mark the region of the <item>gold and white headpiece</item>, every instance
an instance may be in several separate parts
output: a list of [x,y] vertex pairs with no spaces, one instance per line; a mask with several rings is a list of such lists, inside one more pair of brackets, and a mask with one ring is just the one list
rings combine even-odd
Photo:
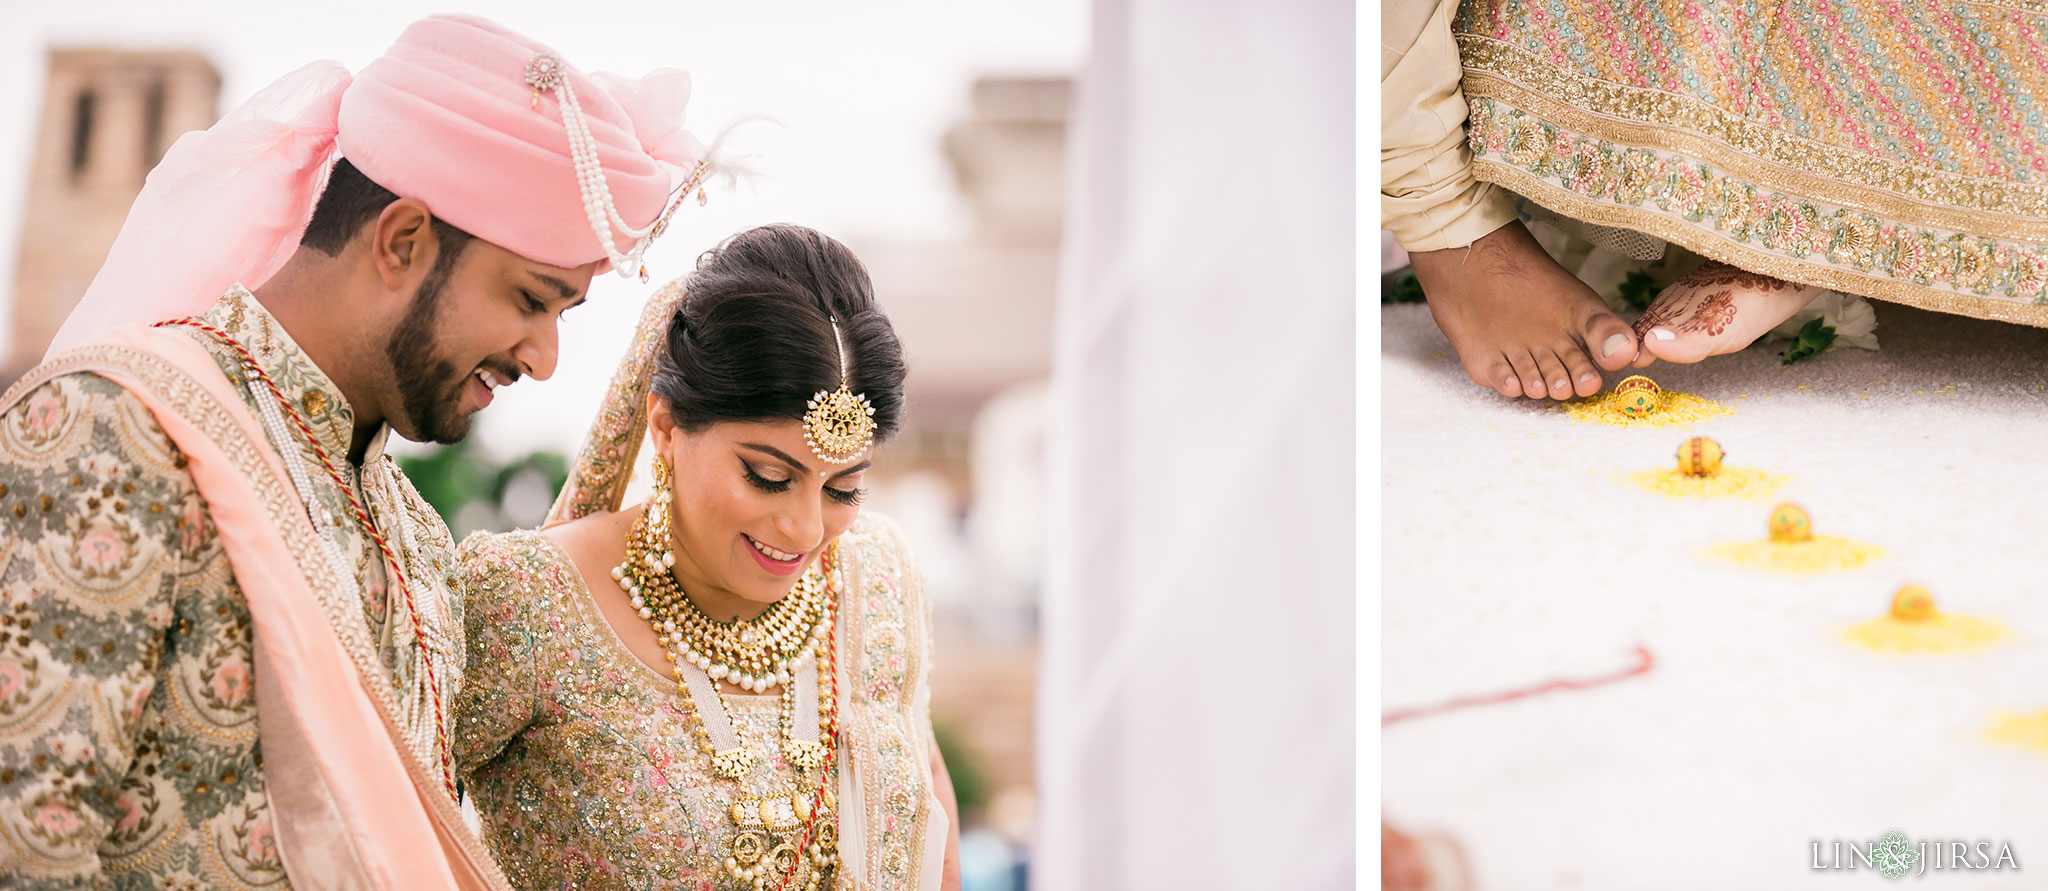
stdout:
[[832,324],[841,372],[841,384],[836,391],[819,390],[809,401],[804,423],[806,442],[817,457],[830,464],[846,464],[852,461],[872,445],[875,430],[874,409],[864,395],[855,394],[849,390],[849,372],[843,338],[834,318]]
[[[701,187],[711,164],[708,159],[695,160],[691,174],[658,218],[646,227],[633,227],[622,217],[607,182],[599,153],[599,141],[594,138],[584,111],[567,74],[567,64],[553,51],[541,51],[533,55],[525,68],[525,82],[531,89],[530,107],[538,111],[542,93],[553,93],[557,98],[586,217],[597,242],[602,246],[614,271],[625,277],[637,275],[643,284],[650,280],[644,262],[644,253],[665,230],[685,197],[695,188],[700,207],[707,199]],[[624,252],[618,249],[614,240],[618,234],[633,242]]]

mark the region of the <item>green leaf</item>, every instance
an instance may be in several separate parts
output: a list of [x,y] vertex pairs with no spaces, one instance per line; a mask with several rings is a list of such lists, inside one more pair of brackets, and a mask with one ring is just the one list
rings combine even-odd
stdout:
[[1382,303],[1387,304],[1424,302],[1424,293],[1411,266],[1382,276]]
[[932,723],[933,734],[953,785],[957,808],[963,814],[979,814],[990,799],[992,779],[986,776],[980,757],[961,738],[949,721],[935,719]]
[[1827,349],[1836,338],[1836,328],[1823,324],[1822,318],[1816,318],[1809,321],[1797,334],[1791,347],[1781,354],[1782,364],[1787,365],[1819,354]]
[[1654,300],[1659,290],[1653,277],[1647,272],[1638,270],[1629,272],[1619,286],[1619,294],[1624,301],[1636,309],[1647,309]]
[[[439,513],[458,541],[473,529],[459,528],[458,517],[469,504],[480,502],[501,510],[509,481],[522,472],[538,473],[546,480],[550,491],[559,492],[567,477],[568,459],[561,454],[543,451],[531,453],[508,464],[497,461],[470,448],[474,438],[419,454],[400,457],[399,467],[423,498]],[[495,528],[488,531],[508,531]]]

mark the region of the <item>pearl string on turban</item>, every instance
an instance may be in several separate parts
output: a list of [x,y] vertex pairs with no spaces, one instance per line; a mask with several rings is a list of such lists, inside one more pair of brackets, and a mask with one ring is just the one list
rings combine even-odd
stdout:
[[[49,348],[51,357],[113,326],[200,314],[234,282],[257,289],[282,267],[296,249],[338,151],[372,181],[400,196],[419,199],[438,219],[531,260],[565,269],[639,256],[678,187],[702,178],[705,147],[681,126],[691,83],[683,71],[662,68],[638,80],[576,71],[549,48],[478,16],[436,15],[411,24],[385,54],[352,76],[339,62],[313,62],[267,87],[212,127],[182,136],[149,175],[100,272]],[[529,68],[541,57],[552,57],[562,87],[544,92],[529,82]],[[588,212],[597,194],[618,219]],[[593,220],[612,242],[601,244]]]

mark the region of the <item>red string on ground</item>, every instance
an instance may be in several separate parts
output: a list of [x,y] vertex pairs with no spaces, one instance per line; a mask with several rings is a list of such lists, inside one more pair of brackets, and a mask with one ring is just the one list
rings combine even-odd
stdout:
[[1654,661],[1652,654],[1644,647],[1639,645],[1635,647],[1636,664],[1621,672],[1589,679],[1563,679],[1551,681],[1532,687],[1498,693],[1463,697],[1436,704],[1383,713],[1382,722],[1383,728],[1405,720],[1448,712],[1475,706],[1496,704],[1563,690],[1586,689],[1616,682],[1646,673],[1652,668]]

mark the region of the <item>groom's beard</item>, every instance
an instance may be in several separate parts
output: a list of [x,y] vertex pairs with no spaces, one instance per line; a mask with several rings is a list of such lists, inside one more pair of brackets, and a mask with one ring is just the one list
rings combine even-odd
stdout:
[[436,335],[440,298],[454,265],[451,258],[441,258],[427,276],[394,337],[387,342],[386,355],[398,382],[404,413],[418,441],[445,444],[455,443],[466,437],[472,425],[470,415],[459,408],[470,373],[459,372],[454,362],[441,355]]

